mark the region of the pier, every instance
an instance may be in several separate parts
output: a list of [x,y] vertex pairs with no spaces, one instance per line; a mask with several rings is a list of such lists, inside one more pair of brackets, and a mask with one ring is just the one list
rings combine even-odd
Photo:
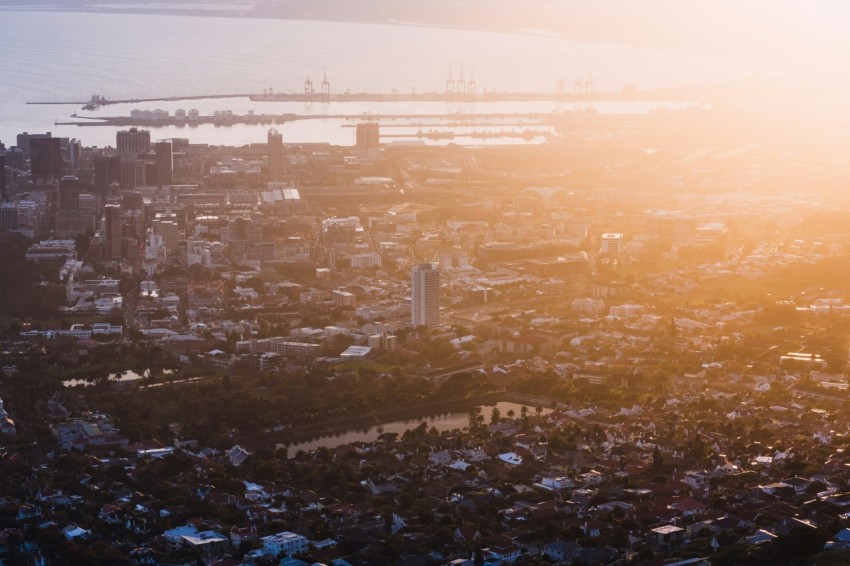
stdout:
[[214,94],[164,97],[141,98],[129,99],[110,100],[98,95],[93,95],[89,101],[81,102],[49,101],[27,101],[26,105],[77,105],[82,107],[87,110],[93,110],[103,106],[119,104],[137,104],[155,102],[187,101],[194,100],[236,98],[250,98],[256,95],[242,93],[235,94]]
[[[126,127],[195,126],[209,124],[220,126],[227,126],[239,124],[281,124],[301,120],[350,120],[355,121],[406,120],[410,119],[423,120],[442,120],[478,126],[490,125],[499,126],[506,125],[503,120],[532,120],[537,125],[547,122],[560,113],[555,112],[549,113],[535,112],[531,113],[483,113],[477,114],[461,113],[401,114],[306,114],[302,115],[290,114],[251,114],[239,115],[231,114],[205,115],[192,119],[179,119],[170,115],[157,120],[145,120],[129,117],[78,118],[74,121],[54,122],[58,126],[113,126]],[[488,119],[494,123],[488,124]],[[428,124],[435,127],[438,124]],[[410,126],[404,123],[403,127]]]
[[478,102],[588,102],[619,101],[623,102],[693,100],[692,94],[682,89],[661,89],[648,91],[631,90],[616,92],[567,92],[563,91],[547,92],[505,92],[487,91],[474,93],[444,92],[412,92],[371,93],[365,92],[353,93],[349,92],[339,93],[280,93],[249,95],[250,100],[257,102],[375,102],[449,102],[467,103]]
[[452,102],[456,103],[493,102],[547,102],[564,103],[579,102],[584,103],[617,101],[622,102],[651,101],[694,101],[700,98],[698,91],[691,88],[671,88],[640,90],[633,87],[624,87],[622,91],[596,92],[590,87],[567,91],[560,81],[552,92],[519,92],[475,91],[469,89],[469,80],[465,84],[465,90],[457,90],[456,85],[444,92],[420,92],[413,89],[409,92],[394,91],[390,92],[349,92],[333,93],[325,80],[321,91],[316,92],[308,78],[304,92],[292,92],[276,93],[270,88],[261,93],[233,93],[122,99],[111,100],[99,95],[93,95],[89,101],[83,102],[57,101],[29,101],[25,104],[52,105],[78,105],[87,110],[93,110],[104,106],[120,104],[135,104],[213,99],[246,98],[254,102],[304,102],[308,103],[383,102]]

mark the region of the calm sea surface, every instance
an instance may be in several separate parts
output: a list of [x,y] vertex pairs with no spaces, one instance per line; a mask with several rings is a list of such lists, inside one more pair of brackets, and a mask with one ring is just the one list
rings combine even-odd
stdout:
[[[326,68],[332,92],[411,92],[442,92],[451,65],[456,79],[462,67],[467,80],[473,72],[479,90],[553,92],[556,79],[563,76],[570,90],[573,80],[592,71],[595,91],[617,91],[631,82],[642,88],[704,83],[745,78],[752,71],[738,63],[623,46],[574,42],[555,37],[408,26],[158,15],[0,11],[3,32],[0,36],[0,141],[13,146],[16,133],[52,131],[54,135],[80,138],[84,145],[114,145],[114,127],[55,126],[54,121],[67,121],[72,113],[93,116],[128,116],[131,109],[198,109],[202,115],[225,109],[236,112],[318,114],[466,112],[526,112],[554,110],[554,103],[478,103],[471,106],[442,103],[253,103],[244,98],[108,106],[93,113],[82,112],[78,106],[26,106],[25,101],[85,101],[94,93],[113,99],[261,92],[271,87],[276,92],[301,92],[308,75],[318,85]],[[216,126],[191,127],[162,127],[151,132],[154,138],[185,137],[196,143],[235,144],[265,141],[266,125]],[[353,143],[353,131],[334,118],[279,125],[286,141]],[[645,112],[659,103],[612,103],[595,105],[600,112]],[[386,133],[415,133],[417,128]]]

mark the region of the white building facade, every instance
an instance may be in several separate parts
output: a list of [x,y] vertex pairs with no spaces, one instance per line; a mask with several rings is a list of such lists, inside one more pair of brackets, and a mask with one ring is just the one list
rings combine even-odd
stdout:
[[411,323],[415,326],[436,327],[439,323],[440,289],[440,275],[439,270],[429,263],[423,263],[412,268],[411,273]]

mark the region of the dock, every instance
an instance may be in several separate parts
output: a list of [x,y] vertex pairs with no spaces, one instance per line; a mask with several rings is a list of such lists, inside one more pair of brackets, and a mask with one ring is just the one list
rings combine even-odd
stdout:
[[53,105],[80,105],[89,110],[109,105],[185,101],[212,99],[247,98],[254,102],[292,102],[321,103],[370,102],[449,102],[453,103],[524,102],[584,103],[617,101],[622,102],[653,101],[692,101],[698,98],[693,88],[667,88],[646,90],[626,89],[621,91],[597,92],[590,89],[571,92],[559,87],[552,92],[499,92],[495,91],[449,90],[442,92],[421,92],[414,90],[407,92],[348,92],[333,93],[328,89],[318,93],[308,86],[304,92],[287,92],[277,93],[267,90],[262,93],[232,93],[121,99],[111,100],[99,95],[93,95],[89,101],[81,102],[51,101],[28,101],[27,104]]
[[[79,118],[73,121],[55,122],[56,125],[89,127],[94,126],[130,127],[193,126],[205,125],[228,126],[242,124],[271,125],[303,120],[349,120],[359,122],[364,121],[399,120],[436,120],[458,122],[479,126],[487,125],[487,120],[494,122],[488,125],[505,126],[504,120],[530,120],[536,123],[523,125],[540,125],[547,122],[560,113],[554,112],[533,112],[531,113],[447,113],[413,114],[308,114],[301,115],[287,114],[203,115],[191,120],[187,119],[179,119],[170,115],[158,120],[145,120],[128,117]],[[407,123],[399,127],[410,127]],[[432,127],[438,124],[427,124]]]

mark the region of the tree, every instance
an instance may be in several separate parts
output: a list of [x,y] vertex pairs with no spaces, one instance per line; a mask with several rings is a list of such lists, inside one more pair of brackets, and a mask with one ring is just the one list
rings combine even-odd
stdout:
[[663,460],[662,454],[658,446],[656,445],[653,452],[651,468],[652,470],[657,472],[662,470],[664,465]]
[[481,407],[479,406],[471,408],[468,414],[469,424],[469,429],[472,430],[476,428],[479,424],[478,416],[481,416]]
[[20,531],[16,529],[11,529],[7,536],[6,545],[7,551],[11,559],[11,563],[16,563],[15,558],[19,551],[22,540]]
[[479,544],[476,544],[473,555],[473,560],[474,566],[484,566],[485,562],[484,557]]
[[500,421],[501,417],[501,414],[498,408],[499,407],[493,407],[491,414],[491,422],[492,424],[496,424]]

